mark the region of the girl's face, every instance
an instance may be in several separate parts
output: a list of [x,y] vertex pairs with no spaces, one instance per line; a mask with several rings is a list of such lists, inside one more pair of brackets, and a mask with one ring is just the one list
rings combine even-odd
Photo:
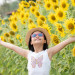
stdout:
[[31,45],[35,44],[39,44],[37,43],[42,44],[46,43],[46,40],[44,40],[44,34],[39,31],[35,31],[32,35],[31,33]]

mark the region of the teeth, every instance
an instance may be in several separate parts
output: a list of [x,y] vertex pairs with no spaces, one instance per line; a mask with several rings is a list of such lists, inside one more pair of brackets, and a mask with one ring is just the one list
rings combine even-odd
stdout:
[[41,39],[37,39],[35,40],[39,40]]

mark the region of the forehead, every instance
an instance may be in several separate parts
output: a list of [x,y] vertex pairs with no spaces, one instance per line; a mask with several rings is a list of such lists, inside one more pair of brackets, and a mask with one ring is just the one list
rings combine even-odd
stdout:
[[43,33],[39,31],[36,31],[32,33],[32,34],[36,33],[34,34],[39,33]]

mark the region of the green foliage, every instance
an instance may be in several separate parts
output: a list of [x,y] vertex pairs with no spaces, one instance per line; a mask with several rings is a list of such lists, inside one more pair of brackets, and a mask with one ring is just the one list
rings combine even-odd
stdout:
[[9,49],[4,48],[6,47],[0,46],[0,75],[27,75],[27,59],[23,58],[25,57],[20,56],[13,51]]

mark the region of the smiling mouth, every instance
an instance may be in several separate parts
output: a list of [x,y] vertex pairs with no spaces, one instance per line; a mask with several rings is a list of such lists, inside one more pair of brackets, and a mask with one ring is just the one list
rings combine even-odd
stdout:
[[37,40],[42,40],[40,39],[34,39]]

